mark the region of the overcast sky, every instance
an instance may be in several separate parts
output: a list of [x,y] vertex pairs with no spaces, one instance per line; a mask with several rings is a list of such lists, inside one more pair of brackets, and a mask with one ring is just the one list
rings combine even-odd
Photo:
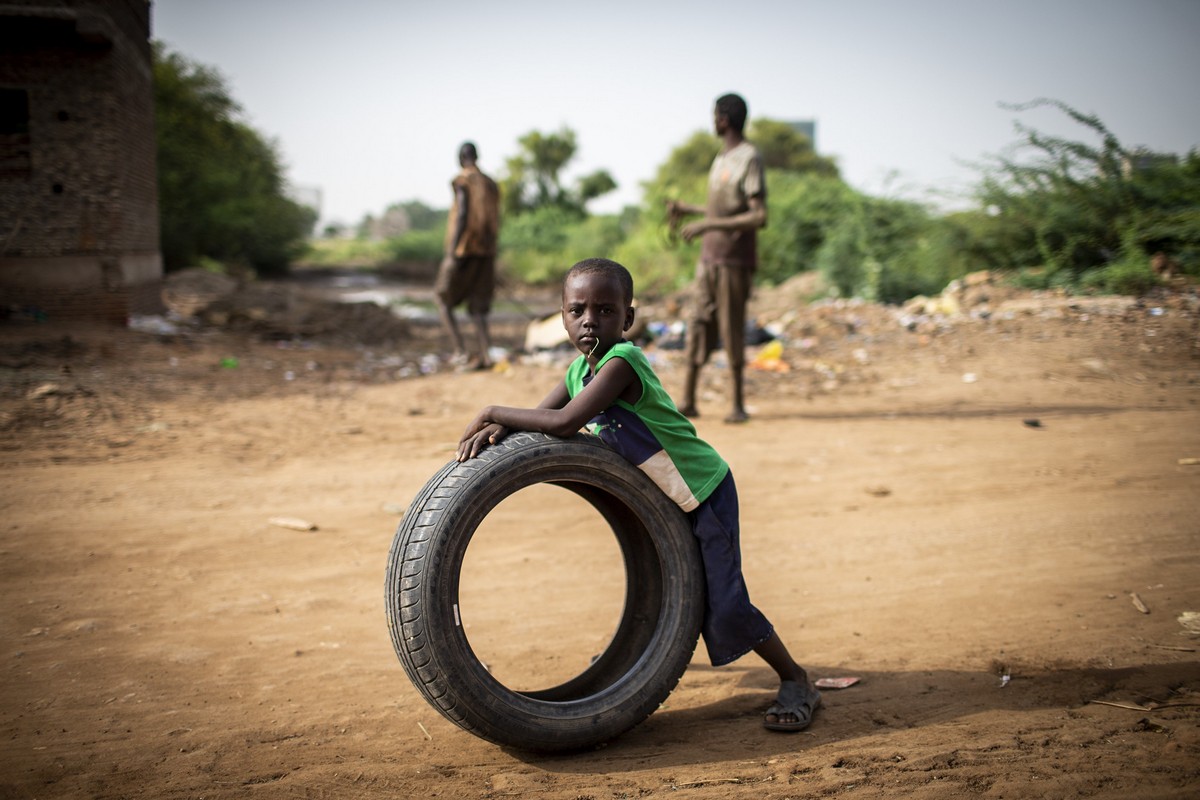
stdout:
[[482,169],[498,177],[524,133],[572,128],[579,146],[567,178],[603,168],[612,173],[620,189],[590,206],[601,213],[640,201],[640,185],[691,132],[710,129],[712,101],[729,90],[746,97],[752,117],[815,121],[817,149],[836,159],[846,180],[863,191],[941,203],[970,187],[977,173],[967,166],[1016,142],[1015,122],[1084,139],[1086,131],[1050,108],[1018,113],[999,106],[1048,96],[1100,117],[1125,145],[1182,154],[1200,145],[1200,0],[759,0],[686,2],[533,0],[436,2],[432,0],[153,0],[153,35],[172,50],[220,71],[250,125],[278,144],[292,185],[321,191],[322,220],[352,223],[397,201],[417,199],[436,207],[447,207],[459,143],[476,141]]

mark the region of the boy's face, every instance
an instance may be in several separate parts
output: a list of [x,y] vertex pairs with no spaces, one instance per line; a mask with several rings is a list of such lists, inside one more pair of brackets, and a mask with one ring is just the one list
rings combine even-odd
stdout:
[[564,326],[571,342],[594,366],[613,345],[621,341],[624,332],[630,328],[634,320],[634,311],[616,279],[601,273],[578,273],[569,277],[564,285],[562,316]]

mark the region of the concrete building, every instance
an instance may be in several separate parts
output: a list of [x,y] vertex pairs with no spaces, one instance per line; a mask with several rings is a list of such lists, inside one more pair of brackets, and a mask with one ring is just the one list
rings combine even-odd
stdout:
[[148,0],[0,0],[0,313],[31,315],[50,320],[92,318],[124,323],[131,314],[156,312],[161,306],[162,262],[160,251],[154,125],[153,81],[150,36],[151,7]]

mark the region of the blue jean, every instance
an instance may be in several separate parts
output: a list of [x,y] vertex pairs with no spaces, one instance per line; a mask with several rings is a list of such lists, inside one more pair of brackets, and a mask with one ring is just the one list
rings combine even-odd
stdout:
[[706,582],[707,596],[702,632],[712,666],[720,666],[733,662],[770,638],[774,627],[751,602],[742,572],[738,496],[731,471],[707,499],[688,514],[695,535],[699,542]]

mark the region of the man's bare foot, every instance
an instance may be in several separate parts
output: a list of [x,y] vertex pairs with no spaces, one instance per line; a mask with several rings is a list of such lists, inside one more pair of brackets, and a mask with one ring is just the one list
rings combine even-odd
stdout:
[[724,419],[724,423],[735,424],[747,422],[750,418],[746,411],[743,409],[735,409]]
[[694,405],[689,404],[679,408],[680,413],[687,418],[698,418],[700,415],[697,409]]

